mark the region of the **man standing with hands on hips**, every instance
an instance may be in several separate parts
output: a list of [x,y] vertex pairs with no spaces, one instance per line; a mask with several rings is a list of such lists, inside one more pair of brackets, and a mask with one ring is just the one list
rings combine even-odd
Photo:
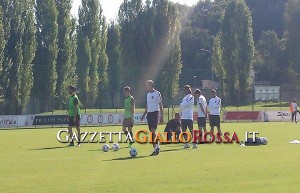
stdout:
[[217,127],[218,131],[218,133],[222,133],[220,127],[220,121],[221,103],[221,99],[216,95],[216,91],[217,90],[213,89],[211,91],[212,98],[209,101],[208,107],[210,112],[209,114],[209,118],[211,130],[212,133],[214,133],[214,127]]

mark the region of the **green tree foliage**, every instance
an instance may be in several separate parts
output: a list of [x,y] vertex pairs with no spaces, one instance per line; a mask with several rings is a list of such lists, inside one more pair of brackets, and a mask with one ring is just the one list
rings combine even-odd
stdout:
[[1,38],[0,42],[1,48],[0,55],[1,59],[0,84],[0,113],[3,114],[5,109],[5,100],[8,101],[6,95],[6,91],[8,87],[9,83],[9,74],[12,63],[11,59],[9,58],[7,50],[9,45],[8,46],[8,41],[10,37],[10,21],[12,10],[10,4],[11,6],[11,1],[7,0],[0,0],[1,16],[1,34],[0,38]]
[[98,96],[99,90],[99,84],[100,80],[99,73],[99,63],[101,64],[103,57],[101,53],[101,47],[106,48],[101,45],[102,41],[101,38],[103,27],[103,17],[100,4],[98,0],[83,0],[80,8],[79,9],[79,14],[77,36],[77,40],[78,44],[77,49],[77,72],[79,80],[79,86],[81,90],[81,101],[88,107],[92,107],[95,103]]
[[[110,87],[108,80],[108,74],[107,70],[108,66],[107,45],[107,25],[106,20],[104,16],[102,16],[102,17],[100,20],[100,26],[101,32],[100,37],[101,41],[100,46],[101,46],[99,56],[98,62],[99,68],[98,67],[99,79],[99,87],[100,89],[98,97],[98,104],[102,107],[109,102],[108,87]],[[100,15],[104,14],[103,13],[103,11],[101,8],[100,10]]]
[[[0,78],[2,79],[4,73],[3,68],[4,55],[4,51],[6,43],[5,37],[4,37],[3,20],[3,13],[1,8],[0,11]],[[5,103],[4,102],[4,92],[3,88],[4,86],[2,81],[0,81],[0,106],[2,106],[1,104]]]
[[252,35],[252,21],[251,14],[244,0],[231,0],[226,7],[224,13],[221,24],[221,45],[223,54],[222,59],[227,79],[226,84],[226,89],[228,92],[228,98],[233,99],[233,101],[244,102],[243,100],[246,98],[246,92],[249,86],[248,81],[250,77],[251,63],[253,58],[254,50],[254,43]]
[[189,8],[186,16],[182,20],[183,29],[180,36],[182,48],[182,52],[183,68],[181,75],[180,82],[181,85],[187,84],[191,84],[193,82],[193,78],[196,74],[198,80],[197,81],[196,86],[200,86],[200,79],[212,79],[211,73],[212,57],[210,53],[212,51],[214,42],[214,36],[216,36],[219,31],[220,27],[220,20],[223,11],[227,1],[220,0],[214,1],[205,0],[207,1],[200,1],[193,7]]
[[143,82],[147,79],[152,79],[157,83],[156,87],[161,90],[163,95],[170,100],[177,93],[178,87],[179,76],[181,69],[181,48],[179,38],[179,33],[181,28],[179,15],[177,7],[172,3],[166,0],[158,0],[148,1],[144,5],[141,0],[135,0],[129,1],[125,0],[120,8],[119,15],[119,21],[121,29],[121,35],[122,57],[123,65],[125,69],[125,75],[124,83],[135,87],[136,91],[141,99],[144,88]]
[[25,109],[28,102],[30,98],[30,93],[33,83],[32,65],[32,61],[34,57],[36,47],[35,42],[34,12],[34,1],[28,0],[23,1],[12,1],[10,5],[10,12],[9,16],[10,32],[5,52],[7,60],[11,62],[11,67],[8,72],[8,78],[7,87],[5,90],[6,103],[4,112],[7,114],[21,114]]
[[[55,99],[56,104],[55,106],[60,109],[67,103],[68,95],[68,91],[67,87],[71,84],[74,85],[77,81],[77,77],[75,73],[76,67],[76,53],[74,53],[74,48],[72,47],[77,45],[73,42],[77,40],[74,37],[76,25],[75,21],[71,18],[70,11],[72,7],[72,0],[56,0],[56,2],[58,13],[57,23],[58,25],[58,51],[56,69],[58,75],[55,94],[56,100]],[[72,59],[75,58],[75,60]]]
[[286,77],[288,77],[287,70],[285,66],[286,63],[281,61],[286,60],[286,55],[284,47],[285,47],[285,39],[279,39],[275,31],[263,31],[261,38],[257,43],[256,48],[255,58],[253,61],[253,66],[254,70],[258,72],[256,77],[260,80],[272,80],[271,85],[279,85],[286,81]]
[[121,71],[122,73],[121,56],[121,38],[120,29],[118,25],[113,22],[112,22],[108,29],[107,37],[108,39],[107,44],[107,48],[108,64],[108,75],[109,87],[108,87],[111,100],[112,106],[115,107],[117,106],[116,102],[118,98],[120,92],[120,88],[122,83],[122,76]]
[[214,44],[213,48],[212,59],[213,71],[217,77],[218,77],[221,82],[222,97],[225,97],[224,86],[225,81],[226,77],[225,71],[222,59],[223,58],[223,54],[221,44],[221,36],[220,34],[216,36],[214,40]]
[[280,38],[282,38],[284,34],[284,22],[285,4],[286,4],[288,0],[245,0],[251,12],[253,20],[253,36],[255,41],[259,40],[261,36],[263,31],[268,31],[268,30],[276,32]]
[[288,54],[290,76],[294,84],[297,85],[300,77],[300,67],[299,63],[300,59],[300,30],[299,32],[300,26],[300,0],[289,0],[286,7],[286,12],[285,16],[286,24],[286,29],[288,33],[287,38],[286,47]]
[[41,1],[36,1],[36,24],[37,30],[36,34],[37,44],[37,49],[36,56],[34,62],[34,89],[33,96],[38,106],[36,106],[36,110],[42,112],[52,110],[53,106],[54,94],[55,94],[57,79],[56,62],[58,50],[58,43],[57,45],[58,37],[58,25],[57,23],[58,13],[55,1],[53,0],[45,0]]

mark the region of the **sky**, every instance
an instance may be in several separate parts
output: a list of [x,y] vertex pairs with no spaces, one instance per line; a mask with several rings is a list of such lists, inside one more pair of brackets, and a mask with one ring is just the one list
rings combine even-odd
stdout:
[[[116,19],[118,13],[119,7],[123,1],[124,0],[99,0],[102,6],[104,14],[106,17],[108,21]],[[178,3],[183,4],[191,6],[196,4],[199,1],[197,0],[169,0],[176,3]],[[81,0],[73,0],[73,6],[71,11],[73,15],[77,15],[78,13],[78,8],[81,3]]]

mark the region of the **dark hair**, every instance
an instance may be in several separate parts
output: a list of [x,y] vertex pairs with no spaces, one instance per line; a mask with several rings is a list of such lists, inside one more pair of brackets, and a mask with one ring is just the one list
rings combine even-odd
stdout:
[[175,117],[176,116],[180,115],[180,113],[175,113]]
[[122,89],[125,91],[131,92],[130,91],[130,87],[128,86],[126,86]]
[[76,89],[76,86],[74,85],[69,85],[69,89],[73,91],[74,93]]
[[199,94],[200,95],[201,94],[201,90],[200,89],[196,89],[194,92],[194,94]]
[[189,94],[193,93],[192,92],[190,85],[186,85],[183,87],[187,90],[189,90]]

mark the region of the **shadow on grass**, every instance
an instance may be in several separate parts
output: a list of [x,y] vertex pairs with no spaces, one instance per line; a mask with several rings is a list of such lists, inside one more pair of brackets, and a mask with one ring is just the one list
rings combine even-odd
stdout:
[[183,148],[179,148],[181,149],[178,148],[176,149],[169,149],[159,151],[161,152],[169,152],[176,151],[185,150]]
[[[98,149],[86,150],[89,151],[100,151],[104,153],[107,153],[102,151],[102,147]],[[131,148],[122,147],[118,150],[125,149],[131,150],[129,149]],[[109,151],[115,152],[111,149]],[[116,152],[117,152],[117,151],[116,150]]]
[[28,149],[31,150],[50,150],[55,149],[68,148],[68,146],[57,146],[55,147],[47,147],[32,149]]
[[[156,157],[154,156],[146,155],[148,156],[140,156],[133,158],[132,159],[129,155],[128,157],[117,158],[106,160],[102,160],[105,161],[121,161],[133,159],[137,159],[151,157]],[[161,150],[160,153],[167,152],[177,151],[184,150],[182,149],[168,149],[166,150]]]
[[102,160],[105,161],[122,161],[126,160],[139,159],[148,157],[152,157],[149,155],[145,156],[138,156],[134,158],[131,158],[129,155],[128,157],[116,158],[108,160]]

